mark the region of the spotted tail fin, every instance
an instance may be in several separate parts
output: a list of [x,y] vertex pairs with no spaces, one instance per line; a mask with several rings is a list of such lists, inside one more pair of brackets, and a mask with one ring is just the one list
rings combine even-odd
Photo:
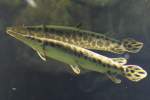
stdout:
[[135,65],[125,65],[123,66],[124,70],[124,73],[125,77],[132,81],[137,82],[141,80],[147,76],[147,72],[139,66]]
[[124,39],[122,43],[123,43],[123,47],[125,47],[125,48],[128,52],[135,53],[139,52],[142,48],[143,47],[143,43],[135,40],[136,39],[129,38],[125,38],[127,39]]

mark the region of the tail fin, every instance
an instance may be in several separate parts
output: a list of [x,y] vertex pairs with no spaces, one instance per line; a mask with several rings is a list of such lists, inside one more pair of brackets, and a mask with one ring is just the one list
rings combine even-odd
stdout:
[[124,70],[124,73],[125,77],[132,81],[137,82],[146,77],[147,76],[147,72],[139,66],[135,65],[125,65],[123,66]]
[[123,45],[128,52],[135,53],[139,52],[142,48],[143,47],[143,43],[135,40],[136,39],[128,38],[123,40]]

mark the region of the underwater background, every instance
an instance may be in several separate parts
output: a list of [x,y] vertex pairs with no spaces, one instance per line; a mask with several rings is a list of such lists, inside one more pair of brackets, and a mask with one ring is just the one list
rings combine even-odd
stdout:
[[[78,76],[74,75],[71,69],[67,65],[54,60],[51,60],[47,62],[43,62],[38,56],[32,49],[6,34],[6,27],[11,26],[18,25],[35,25],[48,24],[68,26],[76,27],[77,25],[82,24],[81,29],[89,30],[101,33],[117,39],[121,39],[125,38],[130,37],[143,42],[144,46],[142,50],[136,54],[128,54],[129,58],[129,63],[135,64],[140,66],[144,68],[149,74],[150,71],[149,65],[150,63],[150,0],[0,0],[0,100],[150,100],[150,82],[148,74],[147,78],[137,83],[134,83],[126,79],[122,78],[122,84],[117,85],[113,83],[104,75],[98,73],[92,72],[85,73]],[[110,53],[105,55],[117,57],[125,56],[127,55],[115,55]]]

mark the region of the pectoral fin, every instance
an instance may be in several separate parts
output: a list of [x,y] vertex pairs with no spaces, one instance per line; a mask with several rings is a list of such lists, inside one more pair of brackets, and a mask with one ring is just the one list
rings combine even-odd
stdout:
[[112,82],[117,83],[115,84],[120,84],[121,82],[121,80],[117,78],[113,75],[111,75],[107,73],[108,74],[106,74],[108,78],[112,80]]
[[112,60],[121,64],[122,65],[126,64],[127,63],[127,59],[125,58],[123,58],[119,57],[121,58],[112,58]]
[[74,72],[78,75],[80,74],[80,70],[77,64],[75,67],[74,65],[70,65],[70,66]]
[[46,61],[46,57],[38,51],[37,52],[37,53],[42,60]]

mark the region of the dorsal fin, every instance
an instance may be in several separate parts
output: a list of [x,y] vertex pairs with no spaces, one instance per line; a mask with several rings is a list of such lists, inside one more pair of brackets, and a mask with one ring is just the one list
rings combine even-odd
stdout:
[[113,61],[121,64],[122,65],[126,64],[127,63],[127,59],[125,58],[119,57],[121,58],[112,58]]

